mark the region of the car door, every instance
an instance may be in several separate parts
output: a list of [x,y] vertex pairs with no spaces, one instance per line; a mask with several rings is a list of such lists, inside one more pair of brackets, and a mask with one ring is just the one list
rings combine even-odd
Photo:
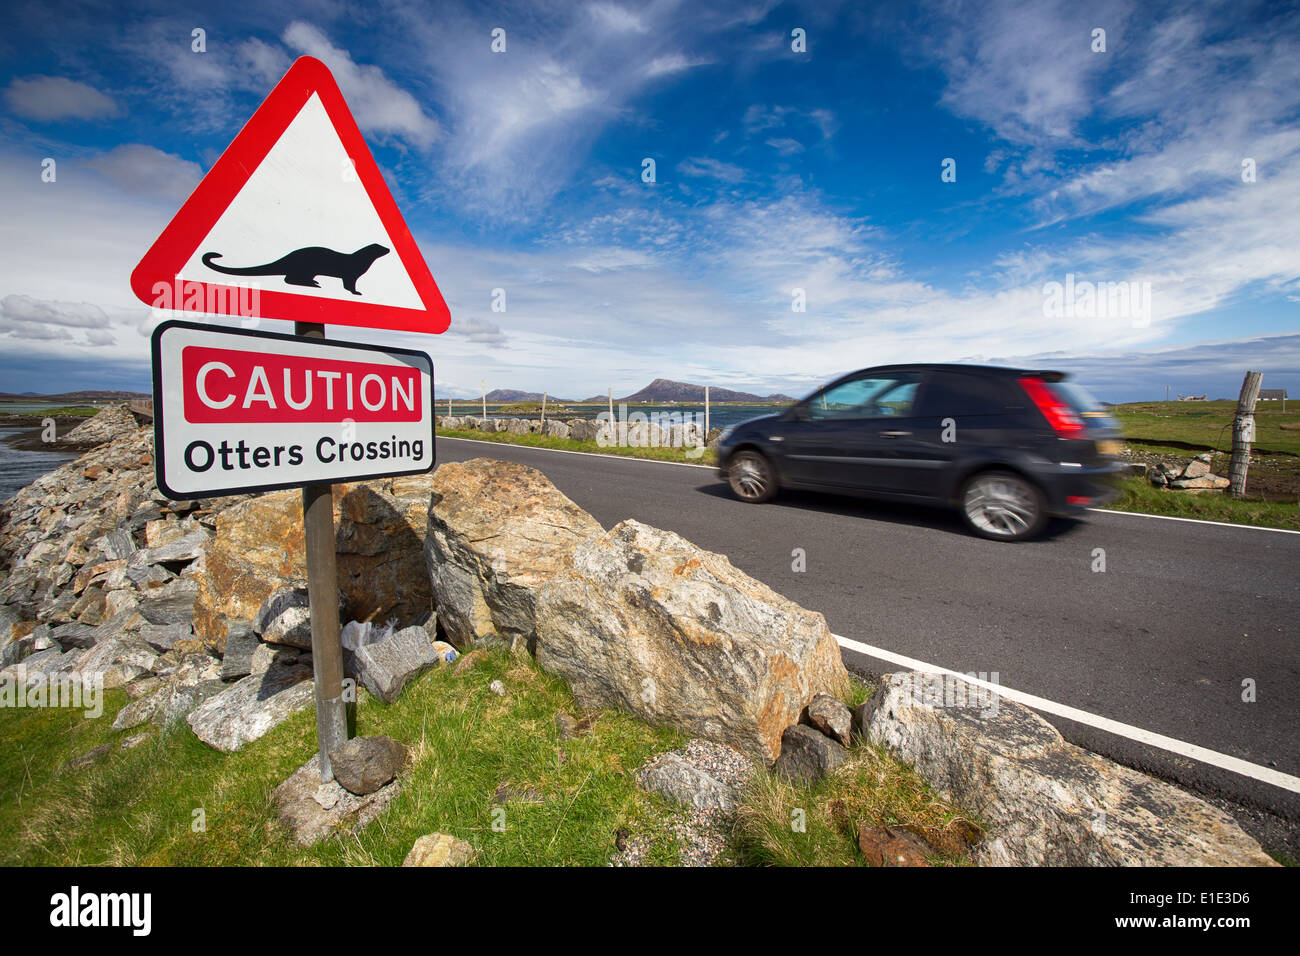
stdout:
[[867,371],[829,385],[801,404],[783,432],[785,473],[789,483],[838,490],[872,491],[887,490],[896,483],[891,471],[898,466],[891,458],[897,436],[909,431],[921,374],[908,370]]

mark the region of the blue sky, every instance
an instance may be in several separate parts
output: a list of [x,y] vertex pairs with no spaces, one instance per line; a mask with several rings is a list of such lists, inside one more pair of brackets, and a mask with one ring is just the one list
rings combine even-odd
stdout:
[[[148,388],[149,310],[130,295],[128,274],[166,222],[296,56],[317,55],[333,70],[452,310],[452,329],[437,338],[332,328],[338,338],[419,346],[434,355],[440,397],[477,395],[480,382],[575,397],[632,391],[655,377],[798,395],[848,368],[900,361],[988,361],[1067,368],[1108,401],[1163,397],[1166,384],[1176,392],[1234,397],[1246,369],[1263,369],[1266,384],[1300,394],[1300,12],[1274,4],[1025,3],[836,5],[832,3],[271,3],[250,5],[7,3],[0,24],[0,391],[49,391],[85,387]],[[1069,278],[1140,292],[1116,315],[1083,303],[1053,315],[1046,289]],[[42,159],[57,161],[57,181],[41,182]],[[206,30],[206,53],[191,50],[193,29]],[[505,30],[506,52],[490,50],[495,28]],[[506,311],[492,311],[495,288],[506,290]],[[642,181],[644,159],[655,160],[655,183]],[[955,182],[942,179],[944,160],[955,160]]]

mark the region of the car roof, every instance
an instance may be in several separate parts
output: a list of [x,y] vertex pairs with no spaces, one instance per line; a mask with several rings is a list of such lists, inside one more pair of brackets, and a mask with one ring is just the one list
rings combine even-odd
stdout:
[[988,365],[949,363],[909,363],[875,366],[849,373],[841,378],[866,372],[889,371],[945,371],[991,373],[1001,376],[1026,376],[1039,377],[1052,381],[1059,381],[1068,377],[1068,373],[1056,370],[1019,368]]

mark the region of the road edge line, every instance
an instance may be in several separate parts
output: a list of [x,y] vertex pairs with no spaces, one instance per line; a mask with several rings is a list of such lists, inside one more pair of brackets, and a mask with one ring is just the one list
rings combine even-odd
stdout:
[[945,668],[833,634],[836,641],[842,647],[913,670],[948,675],[994,692],[1014,702],[1183,757],[1211,765],[1295,793],[1300,793],[1300,778],[1238,758],[1098,715]]

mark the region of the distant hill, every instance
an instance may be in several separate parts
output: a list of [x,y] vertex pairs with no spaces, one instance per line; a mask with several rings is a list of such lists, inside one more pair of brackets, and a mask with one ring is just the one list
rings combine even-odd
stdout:
[[[705,395],[705,386],[657,378],[647,386],[632,394],[615,400],[620,402],[681,403],[703,403]],[[792,404],[796,399],[780,393],[763,396],[714,386],[709,389],[710,403],[734,402],[778,404]],[[607,396],[597,396],[584,400],[588,402],[607,401]]]
[[[494,389],[486,394],[486,401],[492,403],[535,402],[541,402],[544,394],[540,392],[533,392],[511,389]],[[546,397],[550,403],[564,404],[570,400],[558,398],[552,394]]]
[[104,390],[83,390],[79,391],[51,394],[21,393],[0,393],[0,401],[34,401],[58,403],[66,403],[85,402],[149,400],[153,397],[150,393]]

